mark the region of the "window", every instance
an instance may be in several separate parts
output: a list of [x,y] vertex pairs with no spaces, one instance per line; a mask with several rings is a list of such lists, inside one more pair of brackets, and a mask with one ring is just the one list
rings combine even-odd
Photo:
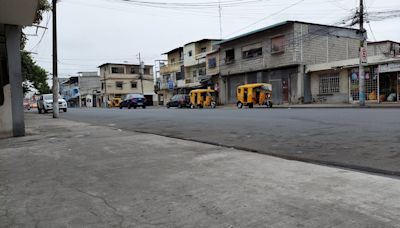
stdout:
[[101,89],[104,90],[104,83],[101,83]]
[[203,53],[205,53],[207,49],[206,47],[202,47],[200,52]]
[[321,94],[326,94],[339,93],[340,91],[340,78],[338,74],[330,75],[324,74],[326,75],[320,75],[319,92]]
[[150,68],[145,68],[144,67],[143,72],[145,75],[149,75],[150,73]]
[[139,73],[139,69],[135,67],[131,67],[130,69],[130,73],[133,74],[138,74]]
[[177,72],[175,73],[176,77],[176,80],[182,80],[183,78],[181,72]]
[[285,46],[285,36],[279,36],[271,39],[271,52],[272,54],[276,53],[280,53],[284,52]]
[[116,89],[123,89],[123,82],[121,81],[116,81],[115,85],[116,83]]
[[112,67],[111,70],[112,73],[115,74],[124,74],[124,67]]
[[197,77],[197,72],[198,71],[194,70],[193,70],[192,74],[193,72],[193,77]]
[[250,58],[254,58],[260,56],[262,56],[262,48],[254,48],[256,49],[252,49],[244,51],[242,53],[244,59]]
[[190,58],[192,55],[192,51],[189,51],[188,54]]
[[176,61],[176,59],[174,58],[171,59],[171,64],[174,64]]
[[226,64],[228,64],[233,63],[235,59],[234,50],[235,49],[229,49],[231,50],[227,50],[225,53],[225,60]]
[[208,67],[209,69],[216,68],[216,58],[212,58],[208,59]]
[[137,88],[137,82],[131,81],[131,88]]
[[200,76],[204,76],[205,74],[205,69],[204,68],[200,68],[199,70],[199,74]]

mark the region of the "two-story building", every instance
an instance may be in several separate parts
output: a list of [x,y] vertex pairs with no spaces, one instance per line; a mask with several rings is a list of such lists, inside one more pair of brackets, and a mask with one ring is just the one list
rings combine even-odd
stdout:
[[146,97],[147,105],[154,105],[157,101],[157,97],[154,91],[153,65],[144,65],[143,74],[142,76],[141,71],[141,66],[137,64],[128,64],[110,63],[106,63],[99,66],[100,70],[101,91],[102,103],[107,103],[106,104],[114,98],[121,98],[128,94],[135,93],[142,94]]
[[287,21],[260,29],[244,34],[219,42],[220,52],[220,65],[219,67],[221,79],[220,91],[219,95],[222,103],[236,103],[236,89],[240,84],[262,82],[271,83],[273,88],[273,100],[275,104],[308,102],[311,101],[311,86],[310,79],[305,73],[305,66],[309,64],[325,63],[345,59],[355,58],[358,56],[359,44],[361,37],[356,29],[316,24],[298,21]]

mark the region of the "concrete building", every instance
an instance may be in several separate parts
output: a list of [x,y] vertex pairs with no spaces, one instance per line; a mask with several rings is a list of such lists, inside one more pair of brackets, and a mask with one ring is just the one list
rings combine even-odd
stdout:
[[153,65],[145,65],[142,80],[140,77],[140,65],[134,64],[105,63],[99,66],[100,70],[101,94],[102,104],[107,103],[114,98],[121,98],[127,94],[136,93],[142,94],[146,97],[147,105],[153,105],[157,104],[157,96],[154,91]]
[[206,57],[208,53],[214,50],[216,44],[222,40],[214,39],[204,39],[188,43],[181,47],[176,48],[168,52],[164,53],[168,59],[167,64],[160,68],[161,79],[159,80],[160,84],[160,89],[159,93],[164,101],[168,100],[175,94],[182,93],[186,93],[195,88],[207,87],[207,84],[204,84],[206,75]]
[[177,82],[179,81],[179,85],[184,84],[183,82],[185,78],[185,71],[183,63],[183,47],[179,47],[162,54],[167,56],[167,63],[160,67],[159,89],[158,93],[159,99],[163,105],[176,93],[177,86]]
[[67,80],[61,80],[60,87],[60,93],[63,97],[68,103],[70,107],[89,107],[87,108],[96,107],[100,107],[101,103],[101,96],[100,98],[101,90],[101,86],[100,77],[97,72],[78,72],[77,76],[72,76]]
[[34,22],[39,4],[38,0],[4,0],[0,2],[0,137],[25,136],[25,128],[23,108],[23,98],[21,65],[20,48],[22,26],[29,26]]
[[[368,43],[368,63],[365,68],[365,83],[366,101],[374,103],[387,102],[400,102],[400,43],[391,41],[381,41],[379,42],[372,42]],[[318,103],[357,103],[359,100],[359,76],[358,72],[359,58],[338,61],[334,61],[327,63],[308,65],[306,69],[306,74],[310,77],[312,101]]]
[[222,103],[236,103],[236,90],[237,86],[247,83],[264,82],[273,84],[273,100],[275,104],[311,102],[311,88],[310,79],[305,74],[305,66],[311,64],[326,63],[346,59],[356,58],[358,54],[360,36],[358,30],[354,29],[339,27],[296,21],[287,21],[231,38],[223,41],[219,43],[220,49],[220,70],[221,82],[219,95]]

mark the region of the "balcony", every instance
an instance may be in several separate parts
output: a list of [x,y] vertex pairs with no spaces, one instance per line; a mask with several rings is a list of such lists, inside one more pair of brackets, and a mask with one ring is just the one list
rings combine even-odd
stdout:
[[169,64],[161,67],[160,70],[160,74],[169,74],[175,72],[180,72],[181,70],[181,66],[183,65],[183,61],[179,61],[181,62],[173,63]]
[[205,52],[201,53],[196,55],[196,60],[200,60],[198,59],[202,60],[200,59],[205,59],[207,55],[207,53]]

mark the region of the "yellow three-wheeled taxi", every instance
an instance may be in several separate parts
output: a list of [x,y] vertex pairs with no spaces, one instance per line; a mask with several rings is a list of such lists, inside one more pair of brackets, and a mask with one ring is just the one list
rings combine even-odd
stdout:
[[212,108],[215,108],[216,106],[216,91],[211,89],[195,89],[197,90],[193,90],[189,93],[190,99],[190,107],[193,108],[201,108],[209,106]]
[[264,105],[270,108],[272,108],[273,105],[272,100],[272,86],[271,84],[263,83],[257,83],[255,84],[246,84],[238,87],[237,90],[237,107],[239,108],[243,108],[243,106],[248,106],[249,108],[253,108],[255,104],[256,105]]

